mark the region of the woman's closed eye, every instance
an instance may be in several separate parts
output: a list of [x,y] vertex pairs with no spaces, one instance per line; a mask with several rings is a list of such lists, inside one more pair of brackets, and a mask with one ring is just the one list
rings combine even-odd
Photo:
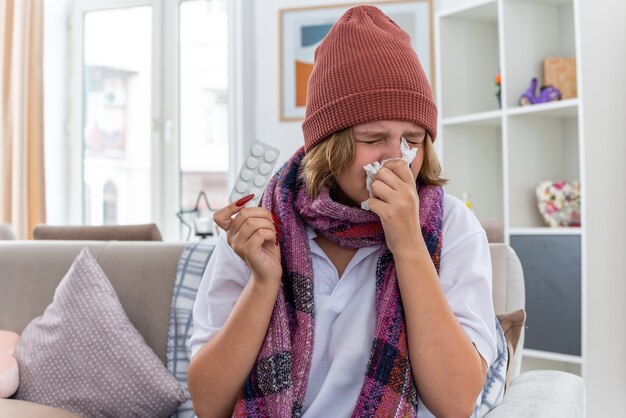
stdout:
[[[385,137],[374,137],[370,138],[359,138],[355,139],[356,142],[365,144],[370,145],[381,145],[386,143],[389,139]],[[411,147],[415,147],[423,144],[425,139],[425,135],[412,135],[408,136],[404,136],[407,142]]]
[[406,136],[404,137],[409,145],[414,146],[418,146],[423,144],[425,139],[425,136]]
[[381,144],[385,142],[385,140],[381,138],[377,139],[376,138],[372,139],[358,139],[355,141],[361,143],[366,144]]

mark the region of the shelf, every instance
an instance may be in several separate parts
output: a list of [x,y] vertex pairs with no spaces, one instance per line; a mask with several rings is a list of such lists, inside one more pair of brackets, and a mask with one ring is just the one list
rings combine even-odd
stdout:
[[560,228],[542,227],[535,227],[531,228],[508,228],[508,235],[581,235],[582,231],[580,227],[564,227]]
[[561,118],[576,117],[578,113],[578,98],[564,100],[541,104],[525,106],[514,107],[506,110],[506,115],[514,117],[524,115],[530,115],[535,114],[548,117]]
[[538,210],[536,201],[535,190],[538,183],[547,180],[575,180],[580,179],[580,166],[578,118],[561,118],[549,117],[543,112],[524,117],[520,116],[508,118],[507,126],[508,130],[508,153],[507,157],[509,218],[509,228],[524,228],[547,227]]
[[573,10],[573,1],[531,1],[507,0],[502,2],[504,19],[502,23],[506,29],[505,43],[504,48],[507,52],[503,71],[506,94],[506,106],[510,108],[517,108],[519,96],[527,90],[532,78],[536,77],[540,85],[544,84],[543,79],[543,60],[549,57],[576,57],[575,38],[575,22]]
[[503,199],[502,135],[500,126],[475,125],[457,124],[443,126],[442,132],[443,166],[443,176],[450,181],[445,187],[446,192],[459,198],[466,192],[471,194],[473,203],[473,210],[478,218],[487,219],[504,219]]
[[477,1],[470,4],[461,6],[457,8],[443,12],[438,13],[438,18],[443,18],[452,17],[456,19],[470,20],[486,22],[497,22],[497,0],[484,0],[482,1]]
[[582,357],[564,354],[548,352],[523,348],[523,356],[533,358],[555,361],[577,364],[582,364]]
[[566,6],[571,4],[573,0],[525,0],[529,3],[533,3],[550,5],[555,6]]
[[497,127],[501,126],[502,111],[498,110],[494,111],[490,111],[452,117],[442,119],[442,126],[448,126],[464,125],[475,126],[488,126]]
[[439,61],[441,87],[440,108],[442,119],[500,110],[495,91],[495,77],[501,67],[499,52],[498,1],[481,1],[445,14],[438,14],[437,29],[441,43],[447,48],[440,48]]
[[573,374],[582,377],[582,371],[583,363],[572,363],[564,361],[548,360],[547,359],[524,356],[521,366],[521,372],[540,370],[557,370]]
[[[587,338],[582,327],[585,298],[583,294],[582,246],[587,232],[586,226],[554,228],[547,226],[537,207],[536,188],[538,183],[547,180],[581,180],[583,132],[579,131],[582,96],[537,105],[519,106],[518,100],[535,77],[543,85],[545,59],[552,57],[577,58],[577,0],[466,0],[436,14],[437,95],[440,112],[440,139],[438,143],[444,177],[449,179],[445,192],[460,198],[466,193],[471,193],[474,213],[480,219],[503,219],[506,241],[517,253],[524,271],[527,314],[523,368],[563,370],[580,374],[583,368],[582,343]],[[501,104],[496,95],[496,76],[501,75]]]

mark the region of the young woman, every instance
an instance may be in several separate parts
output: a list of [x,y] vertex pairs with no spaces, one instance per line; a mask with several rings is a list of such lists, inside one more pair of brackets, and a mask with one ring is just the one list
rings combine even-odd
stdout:
[[[306,117],[303,124],[304,146],[273,176],[259,207],[244,207],[250,196],[219,210],[213,218],[225,232],[217,244],[199,290],[194,310],[194,334],[190,343],[193,358],[189,368],[189,386],[197,416],[322,417],[410,416],[465,417],[478,414],[485,392],[487,372],[498,356],[498,332],[491,297],[491,268],[486,235],[472,213],[459,200],[443,193],[441,171],[434,150],[437,114],[430,87],[406,33],[374,6],[357,6],[344,14],[318,47],[308,89]],[[384,162],[367,191],[365,165],[375,162]],[[402,138],[418,152],[409,164],[400,158]],[[365,200],[370,210],[360,209]]]

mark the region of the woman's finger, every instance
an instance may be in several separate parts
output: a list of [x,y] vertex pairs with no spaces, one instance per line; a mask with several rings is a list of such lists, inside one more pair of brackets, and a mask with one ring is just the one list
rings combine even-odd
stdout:
[[229,228],[234,229],[235,231],[239,229],[248,219],[253,218],[260,218],[270,220],[268,221],[273,222],[272,215],[267,209],[260,207],[250,207],[240,211],[231,221]]
[[273,247],[277,241],[276,232],[268,229],[258,229],[249,237],[245,244],[249,246],[250,249],[260,248],[267,242],[271,243]]
[[408,165],[404,161],[400,160],[393,160],[388,162],[383,165],[397,175],[396,176],[400,178],[403,182],[412,184],[416,181],[411,170]]
[[393,193],[394,195],[394,189],[386,182],[377,178],[378,179],[374,180],[371,186],[372,190],[372,196],[383,201],[387,203],[392,203]]
[[391,168],[384,165],[374,177],[374,181],[378,181],[382,182],[386,184],[391,188],[395,190],[399,190],[402,186],[404,182]]
[[273,222],[265,218],[253,217],[255,218],[248,218],[243,224],[236,228],[233,225],[233,230],[232,232],[236,234],[236,241],[242,243],[246,242],[258,231],[262,230],[266,230],[271,232],[275,234],[278,230]]
[[232,217],[245,207],[245,204],[254,198],[255,194],[251,194],[242,198],[237,201],[232,203],[217,211],[213,215],[213,219],[216,224],[221,228],[227,232],[232,222]]

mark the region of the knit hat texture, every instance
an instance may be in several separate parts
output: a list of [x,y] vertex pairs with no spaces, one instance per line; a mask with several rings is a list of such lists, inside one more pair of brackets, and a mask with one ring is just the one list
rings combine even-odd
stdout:
[[308,87],[305,118],[302,127],[306,152],[333,133],[358,124],[379,120],[401,120],[413,122],[425,128],[434,142],[437,131],[437,111],[431,88],[417,56],[412,47],[409,35],[379,9],[372,5],[352,7],[338,20],[315,51],[314,67],[308,82]]

